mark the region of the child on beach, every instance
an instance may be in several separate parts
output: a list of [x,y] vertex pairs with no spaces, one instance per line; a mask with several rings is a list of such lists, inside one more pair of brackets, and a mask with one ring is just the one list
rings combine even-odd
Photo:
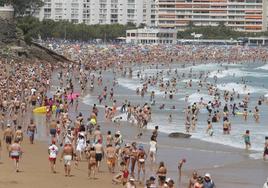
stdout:
[[251,147],[250,136],[250,131],[248,130],[246,130],[246,132],[243,136],[245,144],[246,150],[247,150]]
[[115,175],[113,179],[112,178],[113,183],[118,184],[122,183],[124,187],[124,184],[125,186],[128,181],[129,172],[125,163],[123,162],[121,162],[120,165],[121,169],[119,173],[116,175]]

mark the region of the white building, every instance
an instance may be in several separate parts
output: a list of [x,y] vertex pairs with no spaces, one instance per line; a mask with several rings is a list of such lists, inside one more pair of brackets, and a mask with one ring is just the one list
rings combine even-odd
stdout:
[[144,1],[143,10],[143,22],[146,26],[150,27],[154,27],[158,25],[157,21],[158,19],[158,1],[156,0],[146,0]]
[[67,20],[74,23],[84,23],[89,25],[96,24],[114,24],[112,23],[126,24],[129,22],[135,23],[137,26],[143,22],[143,10],[144,0],[44,0],[44,6],[40,10],[35,13],[35,16],[39,18],[39,20],[47,19],[51,19],[56,21],[63,20]]
[[127,30],[126,35],[126,43],[141,44],[175,44],[177,41],[177,30],[175,29],[169,29],[143,28],[144,29],[139,29]]

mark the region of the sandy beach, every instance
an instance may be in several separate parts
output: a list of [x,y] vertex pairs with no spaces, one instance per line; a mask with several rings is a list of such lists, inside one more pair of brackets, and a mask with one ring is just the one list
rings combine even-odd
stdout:
[[24,151],[23,156],[21,162],[21,172],[16,173],[13,165],[13,161],[8,157],[6,153],[5,148],[3,148],[1,162],[0,166],[1,168],[0,177],[1,175],[0,187],[3,188],[10,187],[14,188],[21,187],[19,188],[37,187],[44,188],[49,187],[53,188],[60,187],[70,187],[68,188],[79,186],[105,187],[119,187],[111,184],[111,180],[112,176],[107,173],[101,173],[98,175],[96,180],[92,180],[88,179],[87,174],[87,167],[86,162],[81,162],[77,168],[73,167],[72,173],[73,177],[67,178],[64,176],[63,163],[57,160],[57,174],[50,174],[47,150],[47,144],[41,142],[37,142],[33,145],[29,145],[28,140],[25,140],[22,146]]

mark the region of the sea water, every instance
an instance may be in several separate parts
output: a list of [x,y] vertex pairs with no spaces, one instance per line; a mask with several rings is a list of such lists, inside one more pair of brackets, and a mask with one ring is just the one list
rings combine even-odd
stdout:
[[[141,66],[132,68],[134,69],[132,78],[122,77],[118,76],[119,87],[124,89],[117,89],[116,94],[118,98],[124,98],[129,100],[133,103],[142,105],[146,102],[150,103],[148,95],[143,98],[134,94],[137,88],[142,88],[142,78],[154,76],[158,73],[162,73],[162,77],[166,80],[170,79],[175,76],[174,72],[176,69],[179,75],[185,73],[186,77],[180,79],[177,85],[176,92],[173,99],[165,98],[164,91],[160,91],[158,87],[154,86],[149,86],[149,91],[155,91],[156,97],[156,104],[152,108],[152,122],[148,123],[148,128],[153,129],[157,124],[160,128],[160,131],[167,133],[176,132],[185,132],[185,118],[184,109],[195,102],[199,102],[201,97],[205,103],[212,100],[212,96],[208,95],[206,88],[199,88],[197,84],[199,80],[198,76],[188,77],[189,71],[193,75],[203,72],[208,74],[207,82],[214,83],[214,77],[217,76],[217,88],[223,92],[224,90],[233,91],[241,95],[240,99],[234,99],[237,105],[242,99],[244,95],[250,93],[250,101],[249,110],[253,111],[256,105],[260,110],[260,123],[256,123],[252,115],[249,115],[248,120],[244,121],[242,115],[230,116],[231,125],[232,127],[230,135],[223,135],[222,126],[223,122],[213,123],[214,135],[210,136],[206,133],[207,125],[207,119],[208,115],[206,109],[201,109],[198,118],[196,130],[191,133],[193,138],[215,143],[227,145],[239,148],[245,148],[243,136],[246,130],[250,130],[252,149],[259,152],[263,150],[264,146],[265,136],[268,136],[268,109],[268,105],[264,104],[258,106],[257,102],[260,96],[268,96],[268,65],[258,64],[221,64],[211,63],[209,64],[200,64],[196,66],[189,66],[183,67],[180,65],[173,65],[168,68],[161,67],[145,67]],[[91,104],[96,101],[96,97],[88,96],[84,98],[84,103]],[[185,83],[190,82],[188,81],[192,80],[193,88],[185,88]],[[165,109],[161,110],[158,107],[165,103]],[[189,97],[187,103],[184,99],[187,94]],[[170,123],[168,116],[172,114],[172,120]],[[262,156],[254,153],[254,158]],[[141,77],[137,77],[138,72],[141,73]],[[128,93],[122,92],[124,90],[128,90]],[[172,109],[173,104],[177,109]],[[242,112],[243,108],[238,110]],[[170,69],[171,73],[167,74]],[[221,101],[223,105],[226,103]]]

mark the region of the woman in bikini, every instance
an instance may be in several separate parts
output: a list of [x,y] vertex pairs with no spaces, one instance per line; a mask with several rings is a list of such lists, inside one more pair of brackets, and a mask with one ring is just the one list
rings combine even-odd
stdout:
[[157,171],[159,186],[163,186],[165,182],[167,173],[167,170],[164,164],[164,162],[160,162],[159,167]]
[[138,181],[140,181],[140,173],[142,169],[143,175],[143,182],[145,178],[145,163],[147,156],[144,150],[143,146],[139,146],[138,154],[137,159],[138,157]]
[[94,147],[90,147],[90,148],[91,149],[87,150],[88,166],[88,177],[91,178],[91,174],[93,174],[93,179],[95,179],[96,165],[97,164],[96,159],[96,152]]

